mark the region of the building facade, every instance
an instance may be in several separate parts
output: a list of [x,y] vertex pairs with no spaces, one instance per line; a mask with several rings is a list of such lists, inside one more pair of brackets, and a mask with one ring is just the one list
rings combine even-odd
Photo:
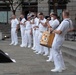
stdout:
[[8,16],[9,13],[10,15],[10,7],[8,2],[7,4],[2,1],[0,1],[0,23],[7,23],[8,21],[9,14]]
[[[18,17],[20,13],[22,10],[25,14],[26,16],[27,14],[27,13],[31,11],[34,12],[42,12],[46,15],[45,16],[49,15],[50,12],[56,9],[58,10],[56,10],[59,17],[60,16],[62,15],[62,11],[67,8],[70,12],[71,16],[72,19],[75,20],[76,14],[76,0],[69,0],[71,1],[67,3],[65,2],[63,1],[65,0],[21,0],[22,2],[21,6],[16,10],[16,14]],[[4,0],[0,1],[0,17],[2,17],[2,19],[0,19],[0,22],[4,21],[2,22],[6,22],[9,20],[6,20],[10,17],[8,16],[11,16],[12,12],[11,14],[11,9],[9,3],[7,4],[4,2],[2,1]],[[59,1],[57,2],[55,4],[55,1]],[[14,7],[15,9],[15,4]],[[17,0],[13,0],[15,1]]]
[[69,0],[71,1],[67,4],[67,8],[70,12],[70,16],[73,22],[75,29],[76,27],[75,23],[76,25],[76,0]]
[[[64,9],[68,9],[70,12],[70,16],[73,21],[75,27],[76,25],[75,26],[76,22],[76,0],[70,0],[70,2],[64,2],[67,0],[19,0],[22,1],[21,6],[17,8],[19,9],[16,10],[16,14],[18,18],[20,14],[22,11],[23,11],[26,16],[28,12],[29,14],[30,11],[35,12],[43,12],[45,16],[48,16],[51,11],[53,11],[57,12],[57,13],[61,20],[62,18],[62,12]],[[4,1],[3,3],[3,0],[0,0],[0,15],[1,19],[0,17],[0,23],[8,23],[9,19],[12,14],[9,2],[7,5]],[[15,1],[17,0],[13,0],[17,3],[18,4],[19,3]],[[14,4],[14,5],[14,9],[16,6],[15,7],[16,4]]]

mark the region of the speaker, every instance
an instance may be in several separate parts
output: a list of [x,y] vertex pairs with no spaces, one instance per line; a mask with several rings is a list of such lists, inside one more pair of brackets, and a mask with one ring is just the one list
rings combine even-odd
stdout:
[[0,63],[10,63],[14,61],[6,54],[6,53],[1,50],[0,51]]

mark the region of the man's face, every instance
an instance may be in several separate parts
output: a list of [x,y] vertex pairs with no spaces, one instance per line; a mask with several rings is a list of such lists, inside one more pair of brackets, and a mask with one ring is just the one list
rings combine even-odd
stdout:
[[27,15],[27,20],[30,20],[32,18],[28,16]]
[[39,15],[39,18],[42,20],[43,19],[43,15]]
[[53,17],[52,13],[51,15],[50,13],[50,17]]
[[53,15],[51,15],[51,20],[54,20],[55,18],[55,16]]
[[23,18],[23,15],[20,15],[20,18]]
[[39,14],[38,12],[37,17],[40,18],[40,14],[39,16],[40,12]]
[[55,20],[55,16],[53,15],[50,16],[53,17]]
[[16,16],[12,15],[12,19],[15,19],[15,17]]
[[34,19],[36,16],[36,12],[34,15]]

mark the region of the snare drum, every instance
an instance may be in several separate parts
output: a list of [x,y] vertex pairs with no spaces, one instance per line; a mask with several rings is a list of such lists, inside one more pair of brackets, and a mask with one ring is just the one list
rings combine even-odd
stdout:
[[53,33],[49,33],[49,31],[46,31],[42,33],[42,36],[40,41],[40,45],[48,47],[52,47],[52,45],[54,38],[55,34]]

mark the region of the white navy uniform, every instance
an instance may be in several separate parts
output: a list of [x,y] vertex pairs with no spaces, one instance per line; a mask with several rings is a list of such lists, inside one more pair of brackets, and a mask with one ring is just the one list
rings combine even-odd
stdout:
[[[38,38],[37,40],[38,36],[38,28],[36,28],[36,30],[33,28],[34,33],[33,38],[34,42],[33,43],[34,47],[33,45],[34,49],[35,51],[36,49],[37,44]],[[34,20],[34,26],[32,27],[38,26],[39,22],[39,19],[36,17]]]
[[[32,42],[33,46],[34,47],[30,48],[34,50],[35,46],[34,38],[35,32],[33,28],[35,26],[34,22],[32,25],[31,23],[32,29],[32,40],[33,38]],[[35,19],[31,19],[30,22],[32,23],[34,20]]]
[[[39,46],[38,44],[39,49],[38,54],[46,52],[45,53],[46,56],[48,53],[48,48],[41,45],[40,46],[40,42],[42,35],[42,33],[47,30],[47,27],[44,27],[40,22],[39,27],[39,34],[38,39],[39,43],[38,41]],[[46,21],[45,17],[43,20],[39,20],[43,23],[47,22]]]
[[[60,20],[56,19],[49,22],[49,23],[53,30],[55,30],[59,25],[59,21]],[[49,59],[46,61],[50,62],[48,61],[53,61],[52,55],[52,51],[50,47],[50,52]]]
[[[25,25],[21,25],[23,24],[20,24],[21,36],[22,40],[22,44],[20,45],[21,47],[25,46],[25,36],[24,38],[25,30]],[[21,21],[21,23],[22,23],[25,24],[24,23],[26,20],[24,17]]]
[[54,20],[53,20],[52,24],[50,24],[54,31],[59,25],[59,21],[60,20],[56,19]]
[[[38,40],[39,32],[39,28],[36,28],[34,37],[35,43],[35,51],[36,53],[39,48],[38,47]],[[35,20],[35,26],[39,27],[39,18],[36,17]]]
[[51,27],[51,23],[52,24],[54,20],[50,20],[49,23]]
[[32,49],[35,50],[36,45],[35,36],[36,30],[33,28],[36,26],[38,26],[38,22],[39,24],[37,16],[34,20],[33,18],[34,22],[34,24],[32,24],[33,36],[33,45]]
[[19,21],[16,19],[12,19],[11,22],[11,46],[12,44],[17,45],[18,43],[18,39],[16,30],[17,28],[18,23],[19,25]]
[[[32,25],[32,30],[33,38],[32,36],[33,42],[32,40],[33,46],[32,48],[34,51],[35,47],[35,40],[34,39],[35,31],[33,27],[36,25],[34,23],[30,25]],[[33,19],[30,21],[33,22],[35,20]]]
[[[52,53],[55,67],[56,70],[62,70],[66,67],[65,66],[63,59],[62,54],[60,50],[60,49],[63,44],[65,37],[65,36],[67,33],[68,29],[73,28],[72,23],[72,22],[69,18],[65,18],[67,19],[64,19],[56,30],[59,30],[63,32],[60,34],[55,34],[55,36],[52,46]],[[68,19],[69,21],[70,22],[67,21]]]
[[25,24],[26,25],[25,32],[25,48],[27,45],[29,49],[30,48],[32,43],[32,37],[30,33],[31,32],[32,24],[31,26],[30,21],[26,21]]

